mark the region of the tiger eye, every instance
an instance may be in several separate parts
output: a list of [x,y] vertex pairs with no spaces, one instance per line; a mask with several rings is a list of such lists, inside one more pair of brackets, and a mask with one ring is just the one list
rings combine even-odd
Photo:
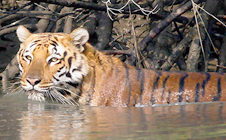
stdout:
[[28,60],[32,60],[32,57],[28,55],[27,55],[24,57]]
[[51,61],[54,62],[58,61],[58,58],[52,58]]

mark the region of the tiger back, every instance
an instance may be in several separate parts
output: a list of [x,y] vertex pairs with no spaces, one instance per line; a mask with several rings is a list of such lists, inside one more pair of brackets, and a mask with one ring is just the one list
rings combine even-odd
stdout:
[[81,28],[76,29],[69,34],[59,33],[50,33],[32,34],[24,26],[20,26],[17,30],[17,36],[22,43],[18,55],[19,68],[22,76],[21,79],[21,86],[28,94],[28,98],[35,100],[44,101],[47,99],[54,99],[65,104],[90,105],[93,106],[148,106],[158,104],[167,104],[179,102],[196,102],[219,101],[226,101],[225,74],[215,73],[181,72],[171,72],[140,69],[134,67],[126,64],[117,58],[112,56],[103,54],[88,43],[89,35],[85,29]]

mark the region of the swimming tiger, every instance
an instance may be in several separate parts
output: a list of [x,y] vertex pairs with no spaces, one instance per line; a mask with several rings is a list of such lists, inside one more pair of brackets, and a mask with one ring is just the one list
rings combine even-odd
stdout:
[[196,102],[219,101],[226,101],[226,74],[208,72],[174,72],[140,69],[124,63],[119,59],[110,55],[106,55],[94,48],[91,44],[87,43],[89,39],[89,34],[86,29],[80,28],[76,29],[69,34],[61,33],[40,33],[34,34],[30,33],[28,29],[23,26],[19,26],[16,32],[21,43],[17,58],[18,60],[21,77],[20,85],[27,93],[29,99],[44,101],[47,99],[55,100],[65,104],[72,104],[98,106],[137,106],[141,105],[145,106],[149,106],[157,104],[167,104],[179,102]]

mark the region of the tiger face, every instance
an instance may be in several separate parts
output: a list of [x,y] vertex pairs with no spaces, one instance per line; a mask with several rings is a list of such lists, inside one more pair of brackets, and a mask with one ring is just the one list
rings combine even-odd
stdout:
[[[45,100],[45,96],[54,96],[53,98],[61,100],[67,100],[65,94],[73,94],[71,92],[63,93],[59,92],[62,86],[64,88],[70,87],[70,85],[79,85],[82,81],[84,76],[87,75],[89,69],[86,58],[81,52],[84,50],[83,45],[88,41],[89,37],[87,30],[80,28],[74,30],[71,34],[57,33],[45,33],[33,34],[28,31],[25,27],[19,26],[17,30],[17,35],[21,43],[17,58],[18,60],[20,72],[22,77],[20,82],[22,87],[28,94],[28,98],[37,100],[41,101]],[[70,95],[69,98],[75,98],[71,95]]]

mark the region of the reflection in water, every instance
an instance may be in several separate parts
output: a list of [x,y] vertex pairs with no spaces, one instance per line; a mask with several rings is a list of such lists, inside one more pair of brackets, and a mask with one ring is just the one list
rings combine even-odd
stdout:
[[27,100],[24,98],[12,97],[5,97],[0,99],[0,139],[20,139],[24,140],[33,139],[71,139],[75,140],[86,139],[160,139],[226,139],[226,103],[213,103],[199,104],[177,105],[168,106],[146,107],[127,107],[123,108],[109,107],[99,107],[81,106],[79,107],[48,103],[41,103]]
[[79,110],[70,110],[70,108],[65,107],[59,108],[59,106],[48,105],[42,104],[35,104],[29,103],[28,106],[28,111],[24,111],[22,114],[21,129],[21,139],[67,139],[72,138],[76,139],[80,138],[79,133],[82,129],[81,128],[84,123],[81,111]]

